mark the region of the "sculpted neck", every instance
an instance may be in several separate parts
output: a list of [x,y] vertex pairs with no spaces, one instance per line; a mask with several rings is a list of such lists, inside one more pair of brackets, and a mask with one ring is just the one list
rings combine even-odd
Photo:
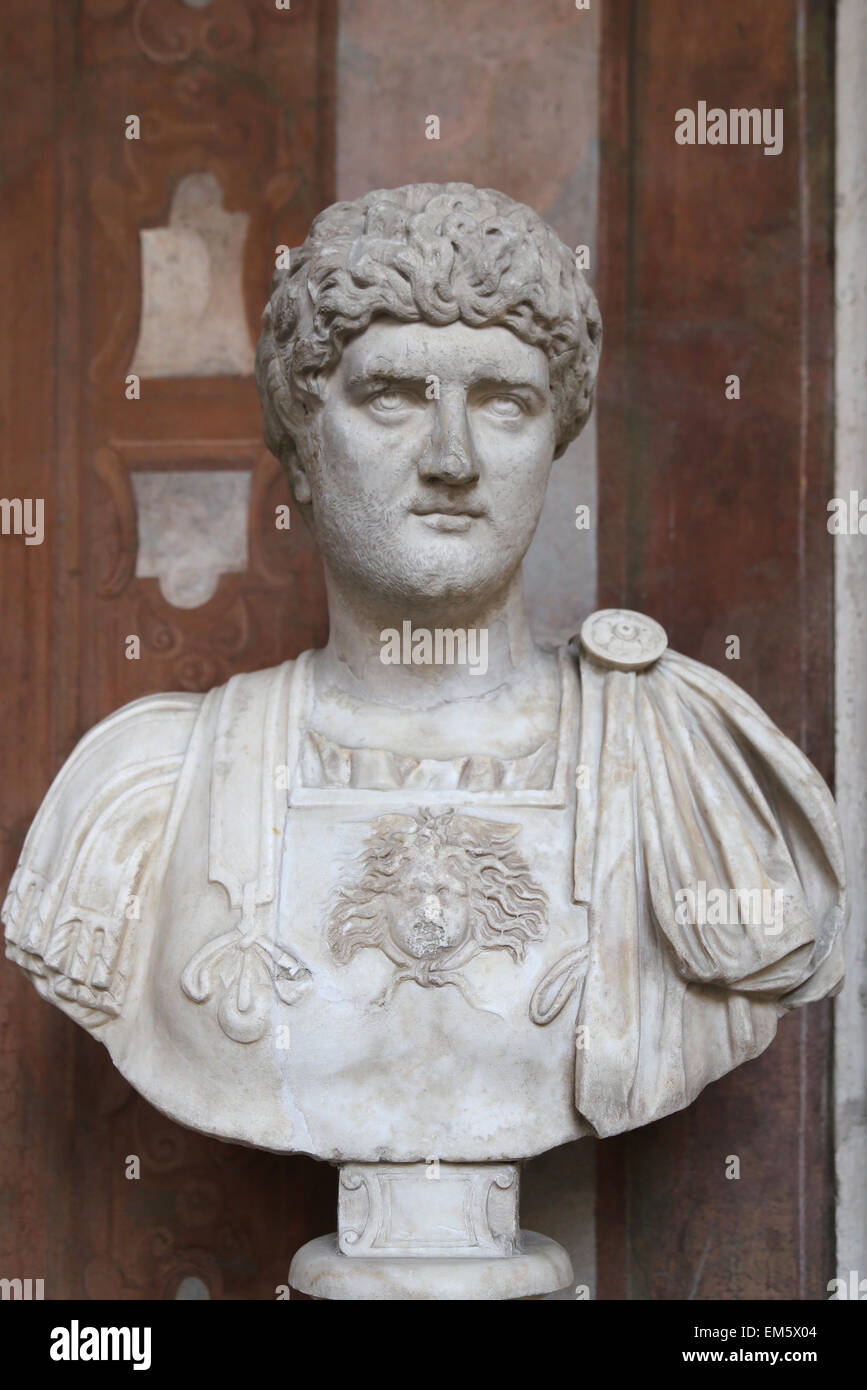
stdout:
[[519,568],[504,591],[483,603],[396,603],[383,599],[361,598],[325,568],[330,620],[330,638],[320,658],[321,675],[353,697],[372,701],[422,707],[443,702],[474,698],[537,678],[544,656],[531,639],[524,602],[522,574]]

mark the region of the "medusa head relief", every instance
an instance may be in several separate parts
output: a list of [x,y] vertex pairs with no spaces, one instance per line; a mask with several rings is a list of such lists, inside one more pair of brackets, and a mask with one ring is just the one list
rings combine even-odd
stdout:
[[400,970],[387,991],[388,998],[399,983],[411,980],[424,987],[454,985],[468,998],[466,987],[457,972],[474,956],[485,949],[506,949],[517,963],[523,959],[527,944],[542,939],[546,930],[547,897],[514,846],[519,827],[469,816],[449,809],[437,815],[424,808],[417,815],[389,814],[376,819],[360,861],[361,871],[355,886],[340,890],[329,919],[326,938],[338,962],[347,963],[363,948],[379,948]]

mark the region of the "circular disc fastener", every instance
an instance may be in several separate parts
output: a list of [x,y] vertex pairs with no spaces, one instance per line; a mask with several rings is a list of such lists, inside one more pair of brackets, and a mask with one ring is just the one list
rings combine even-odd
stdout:
[[630,610],[608,609],[595,612],[586,619],[581,629],[581,641],[587,653],[604,666],[623,671],[639,670],[652,664],[664,653],[668,644],[666,632],[661,625],[651,618]]

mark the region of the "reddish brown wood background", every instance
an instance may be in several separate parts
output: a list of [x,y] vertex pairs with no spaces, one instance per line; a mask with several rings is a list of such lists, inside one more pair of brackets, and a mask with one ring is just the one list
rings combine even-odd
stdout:
[[[599,403],[599,605],[622,605],[650,613],[666,626],[672,646],[723,671],[752,693],[829,779],[832,759],[832,558],[825,503],[833,494],[831,422],[832,342],[833,5],[800,0],[757,0],[753,3],[607,0],[603,19],[600,292],[605,334]],[[831,1009],[820,1003],[787,1018],[767,1054],[713,1085],[687,1111],[599,1147],[598,1296],[618,1299],[823,1298],[832,1267],[830,1129],[827,1099]],[[721,107],[784,108],[784,147],[774,158],[751,146],[679,146],[674,141],[675,111],[702,101]],[[723,382],[731,372],[741,376],[741,400],[726,400]],[[726,1155],[740,1156],[741,1179],[725,1180]],[[740,661],[725,660],[725,638],[740,636]]]
[[[204,10],[168,0],[7,0],[0,20],[4,98],[0,358],[2,495],[46,499],[46,540],[28,548],[19,536],[0,539],[3,622],[2,882],[4,891],[24,835],[52,777],[86,728],[133,697],[165,689],[206,689],[239,670],[269,666],[325,639],[326,615],[320,568],[303,525],[276,532],[273,506],[289,500],[285,483],[261,442],[261,415],[252,377],[143,380],[141,401],[125,400],[124,382],[137,337],[140,294],[139,227],[166,225],[173,190],[184,174],[211,170],[222,184],[225,207],[250,213],[243,284],[253,340],[280,242],[298,245],[316,211],[333,199],[333,68],[335,5],[306,3],[278,12],[270,0],[215,0]],[[336,1185],[332,1169],[302,1157],[280,1158],[196,1136],[159,1116],[118,1077],[101,1045],[37,997],[18,970],[0,970],[0,1025],[3,1047],[0,1093],[0,1275],[45,1278],[46,1297],[172,1298],[185,1274],[201,1277],[213,1297],[273,1298],[297,1245],[333,1226]],[[212,600],[197,610],[170,608],[154,580],[134,578],[136,534],[129,470],[217,468],[252,471],[248,572],[223,576]],[[140,661],[125,659],[124,637],[135,632],[143,641]],[[124,139],[125,116],[141,116],[141,140]],[[141,1155],[141,1180],[125,1179],[127,1154]]]
[[[137,335],[140,227],[165,225],[173,190],[183,174],[209,169],[221,180],[226,208],[250,212],[244,289],[253,336],[278,242],[297,243],[315,212],[332,199],[334,0],[304,0],[279,13],[270,0],[215,0],[204,10],[162,0],[6,0],[0,20],[0,71],[7,117],[0,128],[2,293],[0,297],[0,494],[46,498],[46,543],[0,538],[3,639],[0,888],[4,888],[33,814],[76,739],[97,719],[137,695],[170,688],[204,689],[238,670],[267,666],[325,638],[325,606],[318,564],[301,525],[282,537],[269,522],[286,489],[264,451],[252,379],[146,380],[141,402],[126,402],[122,386]],[[675,647],[726,671],[753,693],[828,776],[831,770],[831,556],[824,511],[831,490],[832,5],[795,0],[605,0],[601,86],[600,296],[606,331],[599,403],[600,603],[638,607],[663,621]],[[0,1276],[46,1278],[46,1297],[172,1298],[183,1275],[199,1275],[215,1298],[273,1298],[295,1247],[334,1225],[335,1176],[324,1164],[275,1157],[205,1139],[162,1119],[122,1083],[99,1044],[39,999],[17,970],[0,969]],[[827,1006],[814,1006],[786,1020],[767,1055],[711,1087],[689,1111],[599,1148],[598,1295],[609,1298],[822,1297],[831,1266]],[[253,476],[248,574],[225,576],[207,606],[183,613],[164,604],[156,581],[135,579],[130,468],[248,468]],[[754,148],[676,146],[673,112],[698,103],[785,108],[785,149],[776,159]],[[126,661],[122,639],[134,631],[144,638],[141,662]],[[722,384],[729,372],[741,375],[741,401],[726,401]],[[142,116],[141,142],[123,139],[124,116]],[[124,1158],[142,1156],[141,1181],[124,1179]],[[727,634],[741,637],[741,661],[724,661]],[[725,1181],[728,1154],[741,1157],[741,1180]]]

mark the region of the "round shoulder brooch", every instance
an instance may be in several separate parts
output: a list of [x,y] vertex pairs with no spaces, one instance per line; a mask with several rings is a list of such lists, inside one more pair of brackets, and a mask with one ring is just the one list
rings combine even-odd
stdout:
[[606,609],[591,614],[581,626],[580,639],[586,652],[603,666],[622,671],[640,670],[652,664],[662,656],[668,645],[667,635],[663,627],[651,617],[630,610]]

